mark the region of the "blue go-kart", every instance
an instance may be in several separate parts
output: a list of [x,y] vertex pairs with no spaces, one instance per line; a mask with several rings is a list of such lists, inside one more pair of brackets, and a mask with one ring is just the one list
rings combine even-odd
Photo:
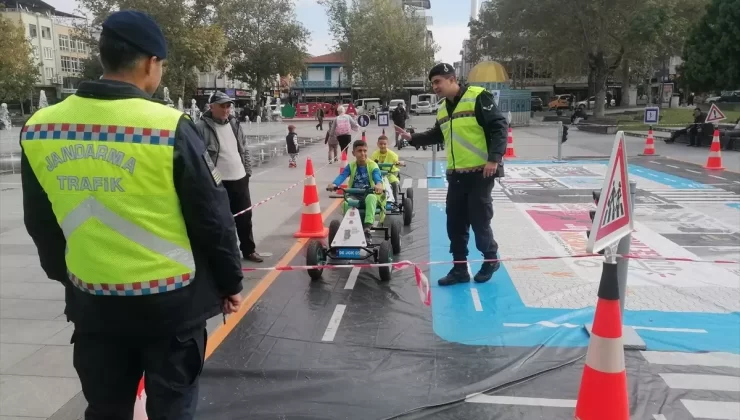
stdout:
[[[400,241],[402,226],[401,221],[396,218],[391,219],[390,227],[383,226],[385,211],[380,205],[376,209],[376,222],[371,229],[371,234],[366,236],[363,225],[364,213],[364,199],[369,194],[374,194],[373,189],[343,188],[343,195],[347,208],[342,220],[332,220],[329,226],[328,247],[321,240],[311,240],[307,247],[306,264],[310,266],[321,266],[335,264],[344,264],[351,261],[364,261],[371,260],[375,263],[385,264],[394,262],[394,255],[400,253],[401,249]],[[380,281],[387,282],[391,280],[392,266],[379,267]],[[315,281],[322,277],[323,268],[308,269],[309,277]],[[375,237],[379,232],[383,237]],[[329,192],[338,188],[331,189],[327,188]],[[380,215],[380,223],[377,219]]]
[[396,176],[400,182],[396,184],[391,184],[388,180],[388,175],[394,166],[406,166],[398,163],[378,163],[386,188],[386,215],[397,215],[402,217],[404,227],[411,224],[413,216],[413,202],[414,192],[412,188],[407,188],[405,192],[401,192],[399,185],[401,181],[401,175],[399,172]]

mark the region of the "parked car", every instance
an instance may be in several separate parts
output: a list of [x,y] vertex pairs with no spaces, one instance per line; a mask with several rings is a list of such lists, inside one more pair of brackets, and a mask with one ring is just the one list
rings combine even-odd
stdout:
[[419,115],[426,114],[430,114],[430,115],[434,113],[432,106],[429,101],[421,101],[417,103],[416,112]]
[[725,92],[720,96],[711,97],[707,98],[706,103],[740,103],[740,90],[732,92]]
[[[595,106],[595,96],[592,96],[586,100],[578,102],[576,105],[577,108],[590,109],[594,108]],[[613,98],[611,101],[611,106],[615,106],[616,102]],[[605,106],[606,104],[606,98],[605,100]]]
[[551,110],[573,109],[574,108],[573,104],[574,98],[572,94],[563,94],[557,95],[548,103],[548,109]]
[[544,104],[543,99],[537,96],[532,96],[531,99],[531,110],[534,111],[543,111]]
[[391,110],[396,108],[399,103],[401,103],[404,108],[408,108],[406,106],[405,100],[403,99],[394,99],[389,102],[389,109]]

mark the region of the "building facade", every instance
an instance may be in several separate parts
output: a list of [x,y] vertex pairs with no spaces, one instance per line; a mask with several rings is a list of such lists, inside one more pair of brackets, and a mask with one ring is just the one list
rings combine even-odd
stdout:
[[27,38],[31,46],[32,55],[40,70],[40,76],[33,94],[35,106],[41,90],[44,90],[49,102],[54,103],[75,92],[82,68],[82,62],[89,57],[89,48],[83,41],[76,39],[74,22],[83,18],[71,14],[58,11],[53,7],[39,0],[19,0],[0,4],[0,15],[23,27]]
[[308,58],[305,61],[306,68],[302,74],[294,79],[291,85],[291,96],[299,102],[335,102],[348,103],[352,98],[352,88],[351,81],[344,70],[345,60],[341,53],[332,53]]

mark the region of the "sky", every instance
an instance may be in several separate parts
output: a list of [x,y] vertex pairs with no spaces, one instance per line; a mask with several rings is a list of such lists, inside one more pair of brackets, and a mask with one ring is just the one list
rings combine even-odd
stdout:
[[[433,24],[431,28],[435,42],[439,45],[440,49],[437,53],[435,58],[440,61],[446,62],[451,64],[461,59],[459,52],[462,47],[462,41],[467,37],[468,31],[467,25],[470,14],[470,2],[463,0],[431,0],[432,7],[429,11],[433,19]],[[330,53],[333,40],[330,34],[326,16],[325,9],[314,0],[295,0],[297,17],[311,33],[311,39],[308,50],[309,54],[318,55]],[[61,11],[71,13],[77,8],[76,0],[44,0]]]

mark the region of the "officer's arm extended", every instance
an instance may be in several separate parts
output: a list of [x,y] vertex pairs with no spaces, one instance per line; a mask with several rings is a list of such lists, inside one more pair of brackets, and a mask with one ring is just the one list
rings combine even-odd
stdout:
[[478,96],[475,106],[475,113],[477,122],[484,129],[488,153],[488,161],[491,162],[501,163],[502,158],[506,151],[508,131],[508,123],[506,119],[496,106],[493,96],[490,92],[486,91]]
[[235,238],[236,234],[234,217],[231,213],[228,196],[220,181],[215,182],[205,158],[206,151],[204,143],[200,138],[193,123],[184,115],[177,127],[174,151],[174,178],[176,190],[181,203],[182,212],[191,242],[198,245],[206,253],[218,290],[224,297],[233,295],[241,292],[243,275],[241,268],[241,259]]
[[51,203],[46,193],[41,186],[27,159],[24,151],[21,157],[21,174],[23,197],[24,221],[27,231],[37,247],[41,266],[49,278],[60,282],[65,285],[69,284],[65,257],[66,239],[53,211]]
[[433,128],[425,132],[412,134],[411,143],[414,146],[424,146],[437,144],[444,143],[444,137],[438,122],[436,122]]

